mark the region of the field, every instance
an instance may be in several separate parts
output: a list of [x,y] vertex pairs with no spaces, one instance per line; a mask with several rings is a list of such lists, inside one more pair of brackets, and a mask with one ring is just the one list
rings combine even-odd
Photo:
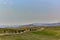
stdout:
[[44,28],[40,28],[34,31],[25,32],[21,34],[16,34],[4,35],[0,36],[0,40],[60,40],[60,28],[59,27],[55,28],[57,27],[50,27],[46,28],[48,27],[42,27]]

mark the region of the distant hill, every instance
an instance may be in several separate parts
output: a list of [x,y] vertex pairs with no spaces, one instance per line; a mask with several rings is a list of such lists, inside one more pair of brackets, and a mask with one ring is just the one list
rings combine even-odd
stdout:
[[18,24],[14,25],[0,25],[0,28],[16,28],[22,26],[20,25],[16,25]]
[[32,23],[34,24],[29,24],[29,26],[60,26],[60,23]]
[[60,26],[60,23],[31,23],[33,24],[23,25],[16,25],[18,24],[14,25],[0,25],[0,28],[13,28],[24,27],[28,27],[39,26]]

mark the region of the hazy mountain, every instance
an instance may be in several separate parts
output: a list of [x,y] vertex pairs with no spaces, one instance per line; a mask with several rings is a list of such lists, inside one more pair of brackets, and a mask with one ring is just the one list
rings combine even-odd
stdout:
[[29,26],[60,26],[60,23],[32,23],[34,24],[29,24]]
[[0,25],[0,28],[13,28],[20,27],[22,25]]
[[60,26],[60,23],[31,23],[33,24],[23,25],[0,25],[0,28],[15,28],[25,26],[29,27],[38,26]]

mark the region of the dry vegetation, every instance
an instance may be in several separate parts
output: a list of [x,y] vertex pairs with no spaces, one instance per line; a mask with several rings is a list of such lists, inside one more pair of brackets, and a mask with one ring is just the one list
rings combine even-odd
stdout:
[[[60,40],[60,26],[49,27],[45,26],[47,27],[28,27],[16,28],[1,28],[0,31],[0,35],[2,32],[3,34],[4,32],[4,30],[26,30],[26,32],[21,33],[23,34],[20,33],[16,34],[12,34],[14,33],[7,35],[2,35],[1,37],[1,35],[0,36],[0,40]],[[31,31],[28,31],[29,30]],[[8,32],[7,31],[7,33],[8,33]]]

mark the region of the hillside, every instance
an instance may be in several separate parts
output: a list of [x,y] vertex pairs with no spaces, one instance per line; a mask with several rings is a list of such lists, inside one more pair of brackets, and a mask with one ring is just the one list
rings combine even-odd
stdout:
[[0,36],[0,40],[59,40],[59,38],[52,36],[42,35],[38,33],[36,34],[32,32],[28,32],[26,33],[15,35],[10,35]]
[[[8,35],[3,32],[2,34],[6,34],[4,35],[0,35],[0,40],[60,40],[60,26],[56,26],[52,27],[33,27],[29,28],[32,30],[30,31],[25,32],[21,33],[16,34],[18,33],[11,33],[11,34],[7,32],[8,34]],[[2,29],[1,27],[0,32],[5,30],[5,29],[8,30],[16,30],[21,28],[15,28],[17,29],[13,28],[6,28],[8,29],[4,28]],[[27,29],[25,28],[30,29],[27,27],[22,27],[22,29]],[[1,34],[2,33],[0,33],[0,34]]]

